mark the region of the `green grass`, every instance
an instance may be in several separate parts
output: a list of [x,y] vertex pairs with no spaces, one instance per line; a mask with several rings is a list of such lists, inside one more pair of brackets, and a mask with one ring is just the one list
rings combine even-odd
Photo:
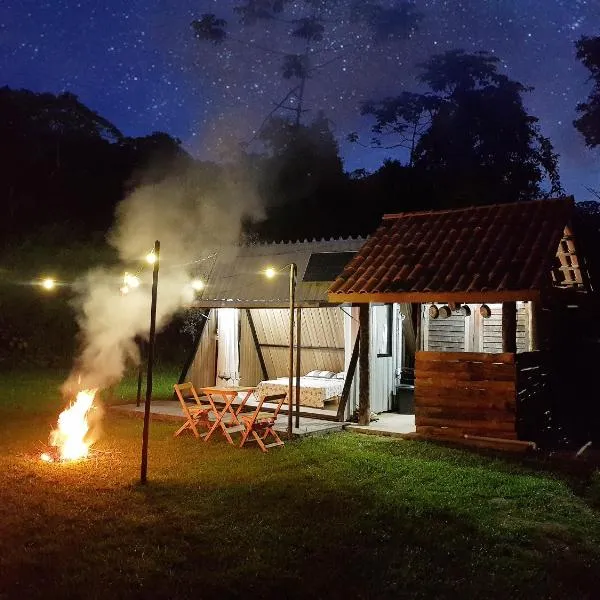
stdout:
[[[600,515],[597,504],[580,492],[583,486],[530,466],[420,442],[411,442],[345,433],[294,441],[263,456],[255,447],[236,449],[217,439],[204,443],[189,437],[173,438],[174,424],[155,422],[151,426],[148,486],[138,485],[142,421],[107,413],[95,459],[71,464],[43,464],[35,456],[39,441],[46,438],[53,412],[61,403],[56,392],[63,374],[27,373],[1,376],[0,424],[0,598],[361,598],[597,598],[600,587]],[[27,400],[21,396],[28,383],[33,394]]]

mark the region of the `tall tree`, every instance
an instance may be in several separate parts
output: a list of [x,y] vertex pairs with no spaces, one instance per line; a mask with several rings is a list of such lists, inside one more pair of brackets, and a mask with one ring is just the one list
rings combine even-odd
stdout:
[[[247,77],[255,73],[252,65],[243,66],[249,51],[263,53],[279,62],[279,73],[290,85],[266,117],[288,114],[296,126],[300,125],[308,109],[306,100],[307,88],[315,75],[334,63],[353,60],[370,55],[383,47],[389,48],[390,43],[410,37],[417,29],[421,16],[411,1],[396,2],[393,7],[385,7],[378,2],[366,0],[245,0],[240,0],[234,10],[239,18],[238,27],[232,32],[226,20],[208,12],[191,23],[196,39],[213,43],[220,51],[218,55],[227,67],[233,59],[237,62],[238,72],[246,70]],[[344,28],[348,31],[344,40],[336,39]],[[351,77],[351,68],[346,74]],[[321,111],[325,106],[316,106]],[[255,138],[260,137],[260,130]]]
[[586,102],[578,104],[577,111],[581,116],[574,121],[574,125],[584,137],[587,146],[594,148],[600,145],[600,36],[594,37],[585,37],[585,36],[576,41],[577,57],[585,66],[590,72],[590,78],[593,82],[593,88]]
[[408,146],[410,153],[410,163],[421,173],[425,188],[422,193],[439,206],[517,201],[561,193],[556,156],[549,140],[540,133],[537,118],[526,112],[521,95],[531,89],[497,71],[498,58],[486,52],[469,54],[459,49],[433,56],[420,66],[423,72],[417,78],[430,89],[423,93],[404,92],[399,95],[363,104],[362,112],[375,118],[374,132],[380,139],[392,136],[392,143]]

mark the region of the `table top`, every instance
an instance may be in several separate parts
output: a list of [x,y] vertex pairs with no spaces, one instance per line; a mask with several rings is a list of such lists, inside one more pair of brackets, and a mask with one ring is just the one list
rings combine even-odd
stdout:
[[199,388],[200,390],[212,392],[217,393],[233,393],[254,391],[257,388],[254,386],[231,386],[227,387],[223,386],[209,386],[205,387]]

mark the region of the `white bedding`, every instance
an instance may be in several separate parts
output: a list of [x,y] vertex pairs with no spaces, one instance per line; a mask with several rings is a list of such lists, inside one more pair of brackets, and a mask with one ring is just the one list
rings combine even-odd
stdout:
[[[300,378],[300,405],[305,406],[324,408],[326,401],[330,401],[341,395],[344,383],[344,379],[330,379],[304,376]],[[273,380],[269,380],[260,382],[257,387],[255,393],[259,398],[268,395],[284,393],[288,391],[289,380],[286,376]],[[295,403],[295,393],[296,377],[293,380],[293,400]]]

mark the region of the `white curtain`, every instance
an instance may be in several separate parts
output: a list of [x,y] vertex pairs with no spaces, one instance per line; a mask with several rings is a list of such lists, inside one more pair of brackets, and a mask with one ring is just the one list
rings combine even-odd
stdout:
[[239,386],[239,310],[232,308],[218,308],[217,313],[218,341],[218,349],[217,372],[216,384],[222,386],[230,387]]

